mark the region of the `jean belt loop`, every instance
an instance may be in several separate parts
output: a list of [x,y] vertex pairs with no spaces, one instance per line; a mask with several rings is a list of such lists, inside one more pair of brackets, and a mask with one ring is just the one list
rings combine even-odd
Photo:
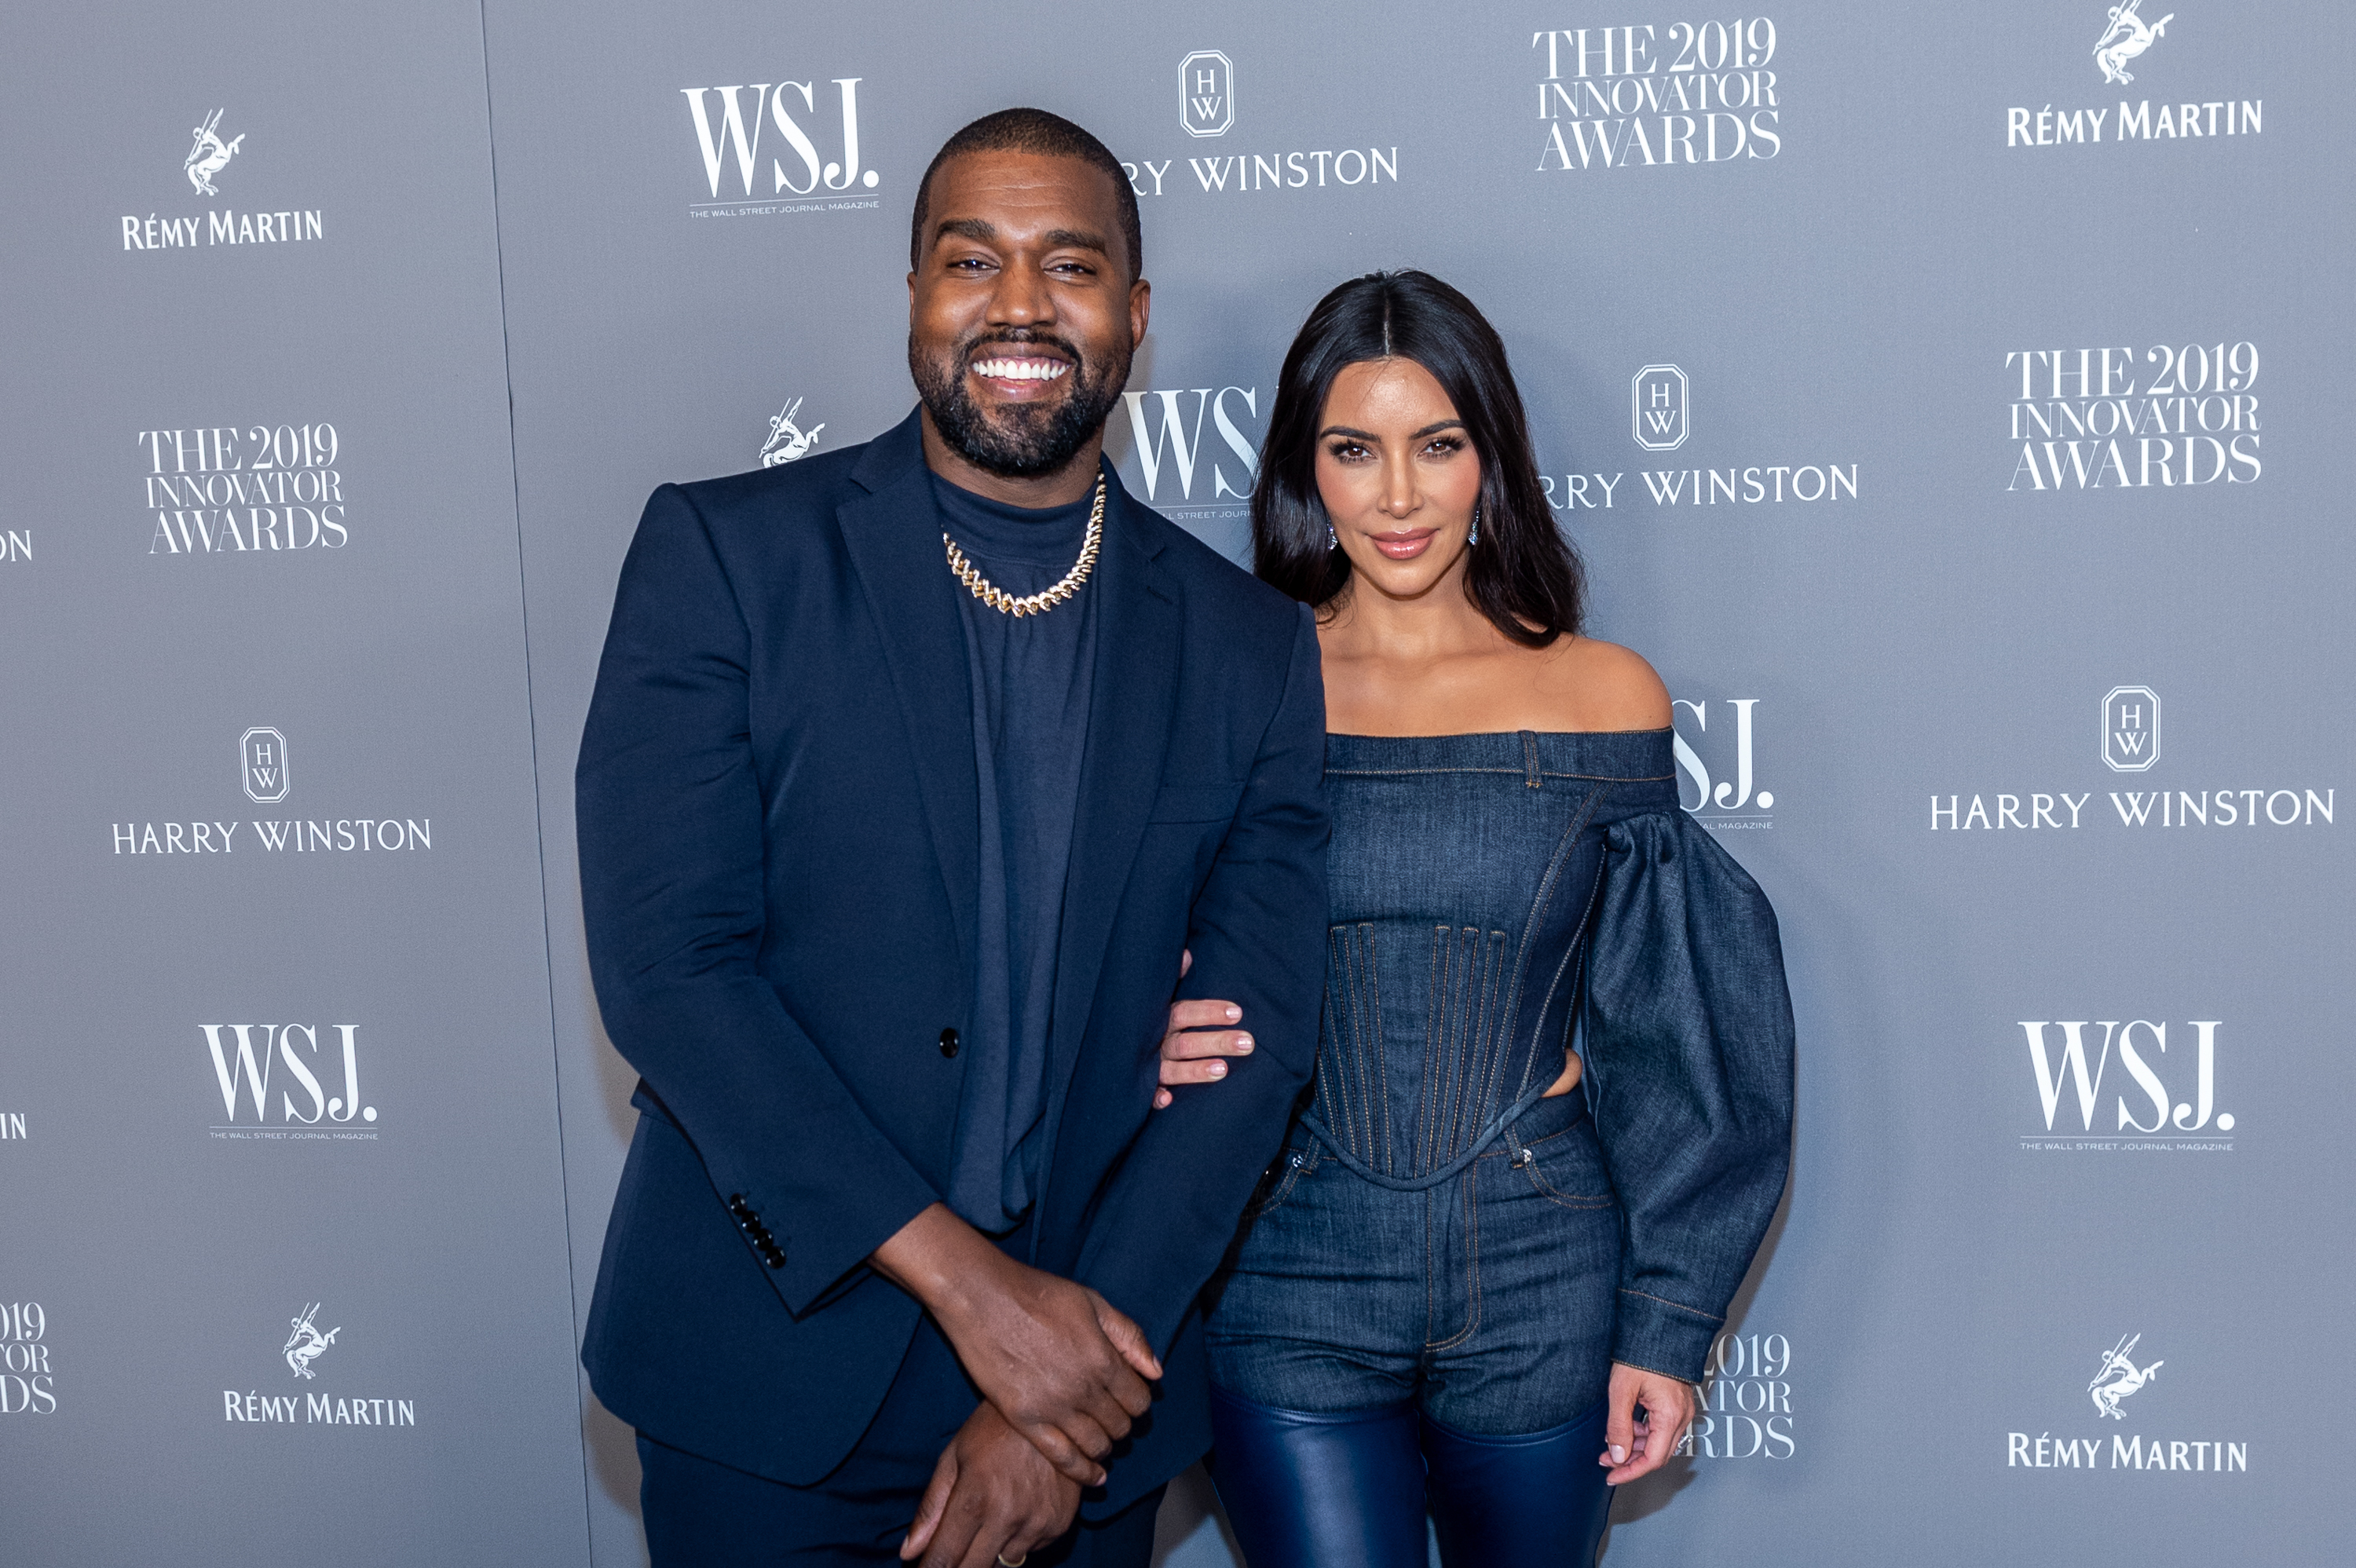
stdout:
[[1524,731],[1519,732],[1524,752],[1526,787],[1534,790],[1542,788],[1542,776],[1537,732]]

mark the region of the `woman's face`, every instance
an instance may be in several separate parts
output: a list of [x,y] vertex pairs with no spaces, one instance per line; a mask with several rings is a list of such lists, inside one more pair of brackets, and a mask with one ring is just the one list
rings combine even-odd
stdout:
[[1452,402],[1431,373],[1412,360],[1396,357],[1352,364],[1334,379],[1321,417],[1314,469],[1317,486],[1336,536],[1356,575],[1387,596],[1408,600],[1427,593],[1447,578],[1462,575],[1469,531],[1481,485],[1480,459]]

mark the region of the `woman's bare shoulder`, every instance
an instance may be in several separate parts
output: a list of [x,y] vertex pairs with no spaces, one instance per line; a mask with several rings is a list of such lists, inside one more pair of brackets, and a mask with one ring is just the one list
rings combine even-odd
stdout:
[[1664,683],[1646,659],[1626,646],[1581,635],[1566,640],[1551,651],[1541,685],[1546,705],[1558,715],[1560,730],[1636,731],[1666,729],[1671,724],[1671,702]]

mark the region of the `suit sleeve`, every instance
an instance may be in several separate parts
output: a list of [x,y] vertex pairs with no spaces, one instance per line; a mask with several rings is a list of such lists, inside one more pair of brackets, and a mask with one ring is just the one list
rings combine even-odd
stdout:
[[1098,1206],[1074,1275],[1137,1320],[1158,1353],[1166,1352],[1194,1297],[1228,1247],[1258,1175],[1280,1146],[1296,1098],[1313,1070],[1318,1038],[1327,903],[1324,863],[1329,824],[1323,798],[1324,698],[1313,619],[1303,605],[1281,698],[1264,731],[1237,814],[1191,914],[1188,944],[1194,961],[1178,996],[1237,1001],[1257,1047],[1212,1091],[1181,1093],[1171,1107],[1152,1114]]
[[775,1239],[770,1275],[789,1309],[805,1312],[937,1195],[878,1128],[756,965],[766,924],[764,805],[752,752],[748,690],[750,631],[702,520],[684,493],[668,485],[651,496],[624,567],[577,766],[576,802],[582,890],[590,962],[605,1025],[618,1051],[644,1077],[698,1150],[719,1194],[736,1196]]

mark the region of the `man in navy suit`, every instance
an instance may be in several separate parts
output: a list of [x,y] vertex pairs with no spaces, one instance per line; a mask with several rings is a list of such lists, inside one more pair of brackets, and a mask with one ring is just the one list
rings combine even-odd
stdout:
[[[952,137],[924,178],[913,222],[909,357],[921,408],[867,445],[653,495],[624,567],[577,773],[581,865],[590,955],[607,1033],[641,1075],[638,1124],[611,1220],[584,1354],[599,1397],[639,1431],[647,1534],[657,1563],[1145,1563],[1162,1486],[1208,1446],[1196,1295],[1218,1261],[1314,1061],[1324,925],[1322,683],[1309,616],[1127,496],[1100,446],[1149,317],[1135,196],[1100,142],[1056,116],[1019,109],[985,118]],[[1242,1020],[1257,1047],[1219,1086],[1151,1111],[1164,1029]]]

